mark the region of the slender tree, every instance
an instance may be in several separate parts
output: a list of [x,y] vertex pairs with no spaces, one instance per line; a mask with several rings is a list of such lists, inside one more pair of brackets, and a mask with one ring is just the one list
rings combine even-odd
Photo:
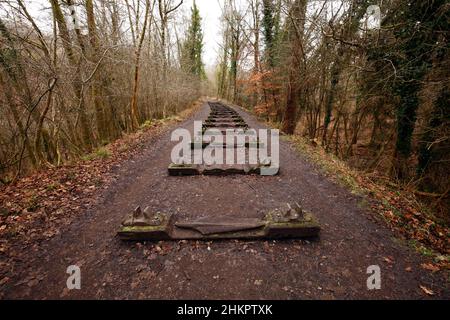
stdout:
[[182,58],[181,56],[182,67],[185,71],[197,77],[202,80],[206,78],[205,70],[204,65],[202,60],[203,42],[203,34],[201,24],[201,18],[200,13],[195,1],[194,0],[193,6],[191,9],[191,15],[189,28],[187,32],[186,38],[182,50]]

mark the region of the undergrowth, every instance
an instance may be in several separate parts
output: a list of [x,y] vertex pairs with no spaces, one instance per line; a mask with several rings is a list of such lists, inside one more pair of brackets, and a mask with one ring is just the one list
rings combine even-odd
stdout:
[[384,179],[375,175],[359,171],[351,168],[343,161],[332,154],[328,153],[319,145],[313,145],[305,138],[298,136],[283,136],[284,139],[292,143],[301,154],[317,165],[322,172],[333,180],[347,188],[353,193],[371,200],[369,206],[372,211],[383,219],[391,229],[402,236],[407,242],[411,246],[423,255],[433,258],[434,262],[445,268],[450,266],[449,244],[450,230],[446,224],[435,216],[432,209],[425,204],[417,200],[414,193],[400,185],[389,183]]

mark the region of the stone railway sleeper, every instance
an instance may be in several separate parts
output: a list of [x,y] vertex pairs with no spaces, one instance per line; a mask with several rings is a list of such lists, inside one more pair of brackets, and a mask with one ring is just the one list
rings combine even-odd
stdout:
[[[320,230],[320,226],[312,214],[304,211],[298,203],[289,203],[275,210],[268,212],[261,218],[246,218],[207,216],[181,222],[176,215],[169,213],[151,212],[147,207],[144,211],[138,206],[123,222],[118,234],[122,240],[182,240],[197,239],[201,240],[230,239],[269,239],[292,238],[307,238],[318,237]],[[270,166],[270,162],[259,162],[255,165],[244,164],[236,165],[209,165],[179,164],[171,163],[168,168],[168,175],[173,176],[189,176],[206,175],[204,176],[261,174],[261,168]],[[202,133],[209,129],[216,129],[226,134],[229,128],[248,129],[248,125],[234,109],[219,102],[209,102],[211,111],[203,127]],[[214,148],[216,152],[240,148],[245,148],[247,153],[248,148],[261,148],[265,145],[256,137],[255,141],[235,142],[230,145],[226,142],[194,141],[190,144],[190,149],[204,149],[208,147]]]

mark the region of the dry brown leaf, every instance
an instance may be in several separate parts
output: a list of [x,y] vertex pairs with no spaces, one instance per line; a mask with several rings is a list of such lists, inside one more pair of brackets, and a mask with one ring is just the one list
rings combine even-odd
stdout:
[[433,290],[432,292],[432,290],[427,288],[424,286],[420,285],[420,287],[426,294],[431,296],[435,294]]
[[389,264],[393,264],[393,258],[391,257],[384,257],[384,259],[383,257],[384,261],[388,263]]
[[421,264],[421,266],[422,268],[430,271],[435,272],[439,271],[440,269],[439,267],[430,263],[425,263]]

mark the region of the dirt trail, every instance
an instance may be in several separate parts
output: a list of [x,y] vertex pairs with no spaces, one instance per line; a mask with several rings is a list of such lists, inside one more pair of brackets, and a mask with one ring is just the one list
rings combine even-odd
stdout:
[[[242,299],[263,299],[404,298],[427,298],[420,286],[432,289],[436,294],[432,297],[450,298],[447,283],[442,273],[431,274],[420,267],[423,258],[393,238],[393,234],[385,226],[371,218],[371,214],[360,208],[360,199],[324,177],[286,142],[282,142],[280,148],[281,170],[279,176],[217,176],[168,177],[167,172],[171,152],[170,132],[172,127],[156,142],[148,145],[143,152],[118,169],[119,180],[100,195],[100,200],[93,208],[81,215],[55,238],[42,244],[38,252],[30,252],[12,273],[14,277],[3,289],[4,298],[23,298],[46,299],[52,298],[125,299],[136,298],[189,299],[220,298]],[[318,218],[322,226],[321,238],[315,241],[249,241],[130,243],[120,241],[116,236],[117,229],[124,216],[137,205],[148,206],[155,210],[175,213],[184,217],[239,214],[249,217],[259,217],[268,210],[293,201],[298,201]],[[81,266],[82,290],[67,291],[66,286],[66,268],[74,263]],[[382,290],[368,291],[366,268],[371,265],[381,266]],[[183,123],[181,127],[192,128],[194,119],[206,119],[209,109],[206,103],[198,113]],[[242,110],[238,111],[251,128],[265,127]]]

